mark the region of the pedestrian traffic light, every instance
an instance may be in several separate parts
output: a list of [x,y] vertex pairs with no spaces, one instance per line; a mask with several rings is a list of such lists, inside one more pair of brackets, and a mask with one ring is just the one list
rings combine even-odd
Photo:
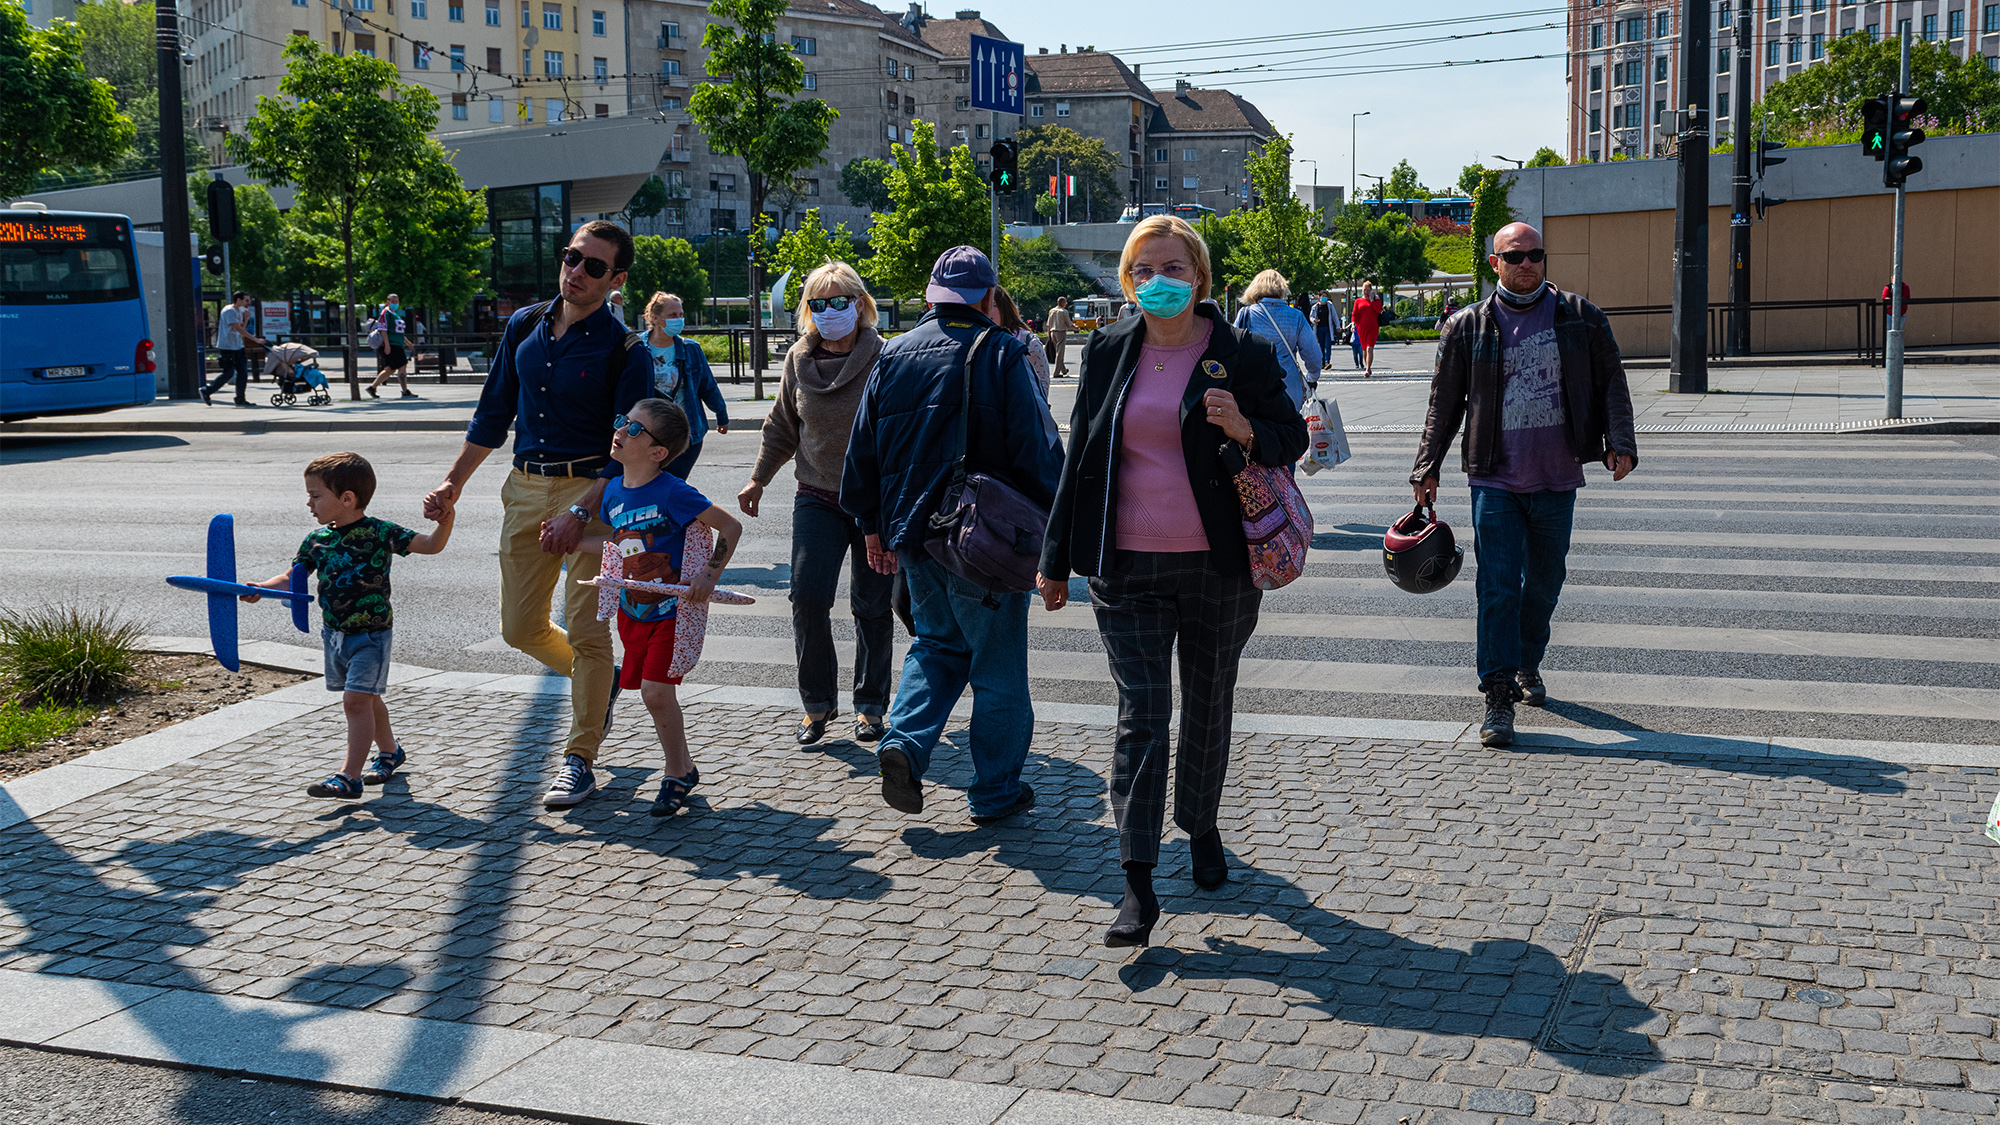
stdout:
[[223,274],[225,266],[223,249],[217,245],[211,245],[204,250],[202,260],[205,268],[212,274],[219,275]]
[[1760,134],[1756,154],[1756,175],[1759,180],[1763,177],[1768,166],[1785,163],[1786,157],[1769,155],[1773,151],[1787,147],[1784,142],[1765,140]]
[[1753,200],[1754,209],[1758,221],[1763,221],[1766,209],[1788,202],[1789,198],[1772,198],[1760,193]]
[[231,242],[238,234],[238,223],[233,186],[223,179],[217,179],[210,182],[207,189],[207,216],[211,235],[219,242]]
[[1925,141],[1926,133],[1914,124],[1915,119],[1926,112],[1925,100],[1899,93],[1891,94],[1884,174],[1885,187],[1901,188],[1908,176],[1922,170],[1922,160],[1909,154],[1912,147]]
[[1861,143],[1865,153],[1879,163],[1885,159],[1890,110],[1889,98],[1885,96],[1871,99],[1864,103],[1862,111],[1863,125]]
[[996,194],[1011,194],[1017,190],[1019,177],[1017,147],[1013,142],[1002,140],[994,143],[990,150],[992,169],[989,178]]

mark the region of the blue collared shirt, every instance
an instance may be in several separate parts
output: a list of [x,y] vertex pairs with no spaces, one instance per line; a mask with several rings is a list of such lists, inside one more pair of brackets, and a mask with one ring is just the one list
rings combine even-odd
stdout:
[[[514,456],[536,462],[563,462],[608,456],[613,419],[650,394],[652,362],[643,340],[628,350],[621,378],[614,387],[607,375],[607,358],[627,339],[627,332],[604,306],[570,327],[559,340],[553,336],[553,308],[535,304],[512,314],[506,335],[517,342],[496,354],[466,434],[468,443],[488,448],[500,448],[511,425],[515,431]],[[608,463],[601,476],[618,471],[616,463]]]

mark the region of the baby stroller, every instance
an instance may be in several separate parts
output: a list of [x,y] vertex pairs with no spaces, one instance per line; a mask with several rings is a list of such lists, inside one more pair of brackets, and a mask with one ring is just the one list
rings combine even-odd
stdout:
[[311,406],[324,405],[331,401],[329,383],[317,364],[318,352],[297,342],[284,342],[271,348],[266,363],[266,373],[272,375],[278,386],[271,398],[272,406],[284,407],[295,404],[300,394],[305,394],[305,403]]

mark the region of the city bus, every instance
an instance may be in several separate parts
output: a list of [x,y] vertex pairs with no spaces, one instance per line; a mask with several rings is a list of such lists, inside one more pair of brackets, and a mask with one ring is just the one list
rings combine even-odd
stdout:
[[123,215],[50,211],[35,204],[0,209],[0,422],[45,415],[91,413],[155,401],[156,364],[129,217]]

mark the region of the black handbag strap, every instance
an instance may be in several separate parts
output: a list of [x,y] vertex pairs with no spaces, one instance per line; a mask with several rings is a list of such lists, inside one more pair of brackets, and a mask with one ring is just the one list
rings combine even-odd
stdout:
[[966,476],[966,460],[969,449],[969,419],[971,400],[973,363],[987,338],[995,330],[990,326],[979,333],[968,352],[963,367],[962,397],[960,417],[958,426],[959,453],[953,469],[949,487],[961,486]]

